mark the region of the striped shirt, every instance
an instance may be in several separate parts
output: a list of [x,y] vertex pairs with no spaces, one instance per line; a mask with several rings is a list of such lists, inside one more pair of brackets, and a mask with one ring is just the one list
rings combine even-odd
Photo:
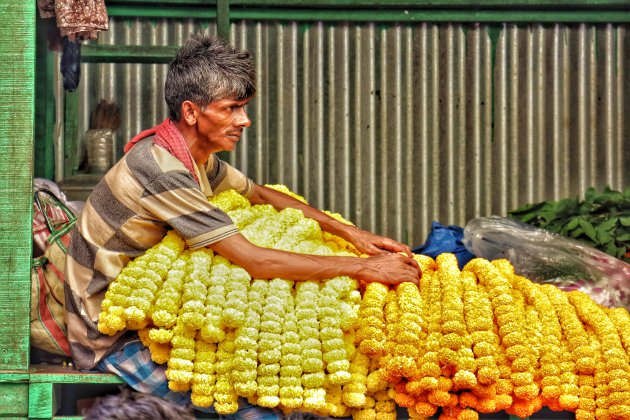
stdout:
[[232,188],[249,198],[253,190],[253,182],[237,170],[212,154],[205,168],[194,167],[199,184],[181,162],[162,147],[153,144],[152,137],[139,142],[104,176],[91,193],[79,218],[70,245],[66,262],[65,304],[67,329],[73,358],[79,368],[91,369],[106,355],[122,347],[134,335],[124,331],[112,337],[98,332],[97,323],[102,301],[108,286],[130,260],[142,254],[161,240],[169,229],[174,229],[184,238],[191,250],[206,246],[238,233],[237,229],[228,215],[208,202],[206,198]]

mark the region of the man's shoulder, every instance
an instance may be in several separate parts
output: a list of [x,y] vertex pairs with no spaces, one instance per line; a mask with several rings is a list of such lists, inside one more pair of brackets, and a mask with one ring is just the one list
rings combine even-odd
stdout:
[[186,171],[184,164],[163,147],[153,143],[154,136],[150,136],[138,142],[126,155],[127,163],[132,171],[145,171],[149,170],[155,176],[161,173],[166,173],[176,171]]

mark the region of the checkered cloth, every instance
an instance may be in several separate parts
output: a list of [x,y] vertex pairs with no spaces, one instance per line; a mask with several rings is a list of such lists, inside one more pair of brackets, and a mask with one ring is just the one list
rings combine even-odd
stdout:
[[[151,360],[150,351],[138,339],[128,343],[120,350],[104,358],[97,366],[100,371],[116,374],[132,388],[137,391],[161,397],[180,405],[191,405],[191,392],[174,392],[168,388],[166,374],[166,365],[159,365]],[[222,419],[267,420],[283,419],[282,414],[278,411],[255,406],[250,404],[242,398],[239,401],[239,408],[236,413],[229,415],[216,415]],[[193,406],[195,410],[211,413],[217,413],[211,408],[204,408]]]

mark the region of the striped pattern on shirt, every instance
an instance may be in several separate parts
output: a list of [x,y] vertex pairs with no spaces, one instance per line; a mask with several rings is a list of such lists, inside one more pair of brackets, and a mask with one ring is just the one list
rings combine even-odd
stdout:
[[253,182],[240,172],[212,154],[205,168],[195,168],[199,184],[182,163],[162,147],[153,144],[152,138],[147,138],[136,145],[104,176],[91,193],[79,218],[70,244],[66,266],[65,304],[67,329],[73,357],[78,367],[87,369],[92,368],[106,355],[122,347],[129,338],[125,331],[111,337],[100,333],[97,324],[103,298],[109,284],[130,260],[142,254],[161,240],[169,229],[174,229],[184,238],[191,249],[201,248],[226,238],[239,232],[228,215],[208,202],[207,198],[231,188],[248,197],[253,193]]

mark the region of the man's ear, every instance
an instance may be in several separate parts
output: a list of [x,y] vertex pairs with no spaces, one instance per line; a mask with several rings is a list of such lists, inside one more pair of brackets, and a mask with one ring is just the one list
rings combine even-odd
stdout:
[[197,119],[199,108],[192,102],[187,100],[182,103],[181,108],[181,118],[189,125],[194,125],[197,123]]

